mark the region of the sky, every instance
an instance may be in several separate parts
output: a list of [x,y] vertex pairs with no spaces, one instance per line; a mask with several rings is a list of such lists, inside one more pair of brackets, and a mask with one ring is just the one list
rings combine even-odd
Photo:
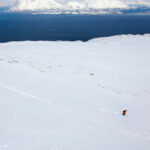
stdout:
[[[12,6],[14,4],[19,0],[0,0],[0,7]],[[149,2],[150,4],[150,0],[121,0],[124,1],[135,2],[146,1],[144,2]],[[81,2],[86,0],[56,0],[56,1],[60,2],[64,3],[62,2],[75,1],[80,1]],[[44,1],[45,0],[43,0],[43,1]],[[100,0],[100,1],[101,1],[102,0]]]
[[1,7],[10,6],[14,4],[17,0],[0,0],[0,5]]

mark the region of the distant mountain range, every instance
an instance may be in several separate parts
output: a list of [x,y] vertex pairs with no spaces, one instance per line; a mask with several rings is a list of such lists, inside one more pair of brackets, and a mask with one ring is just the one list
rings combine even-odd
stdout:
[[69,1],[65,3],[61,3],[55,0],[18,0],[18,1],[15,5],[10,8],[11,11],[28,11],[41,13],[52,14],[63,14],[61,13],[68,14],[100,14],[111,13],[115,12],[120,13],[120,11],[113,11],[115,10],[124,9],[124,10],[136,8],[140,6],[143,6],[150,7],[150,1],[148,0],[140,0],[136,1],[130,0],[85,0],[80,2],[78,1]]

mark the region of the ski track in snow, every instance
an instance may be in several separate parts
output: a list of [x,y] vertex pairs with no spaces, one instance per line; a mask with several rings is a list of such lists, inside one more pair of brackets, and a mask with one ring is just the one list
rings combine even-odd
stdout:
[[[34,122],[35,131],[29,133],[32,138],[36,137],[40,139],[40,143],[35,142],[36,145],[40,144],[43,146],[37,150],[44,149],[42,141],[47,136],[49,141],[52,139],[49,135],[44,136],[43,132],[50,132],[47,128],[53,128],[51,132],[55,132],[54,139],[54,149],[57,149],[57,141],[63,139],[62,145],[67,145],[63,150],[68,146],[68,140],[72,140],[73,150],[78,149],[85,149],[81,146],[85,144],[88,150],[97,149],[103,144],[105,145],[102,149],[107,150],[117,146],[116,150],[120,147],[116,144],[128,144],[122,150],[140,149],[149,150],[150,145],[149,110],[150,82],[149,77],[150,73],[149,68],[150,56],[149,45],[150,35],[136,36],[115,37],[105,38],[108,40],[101,39],[85,43],[85,45],[79,42],[72,44],[59,42],[56,44],[44,42],[38,43],[34,42],[16,43],[7,43],[0,45],[0,61],[1,65],[0,92],[4,91],[1,96],[7,100],[1,100],[1,114],[2,126],[1,131],[4,136],[0,137],[0,150],[9,149],[22,149],[19,147],[11,148],[9,141],[12,142],[19,140],[11,132],[17,131],[25,139],[27,134],[22,133],[21,129],[29,130],[32,126],[30,122]],[[26,104],[31,103],[29,109],[29,116],[24,117],[28,111],[21,108],[16,108],[9,103],[11,99],[18,102],[15,97],[23,96],[23,101],[19,101],[20,106],[24,108],[24,100],[26,100]],[[19,122],[23,123],[26,126],[16,129],[14,125]],[[122,109],[128,108],[129,112],[126,116],[122,116]],[[71,87],[73,92],[68,94],[69,90],[66,93],[66,89]],[[30,85],[28,89],[28,84],[35,76],[35,80]],[[27,139],[33,149],[36,149],[31,141]],[[37,113],[32,112],[32,107],[38,109]],[[49,87],[54,93],[54,95],[49,95]],[[51,110],[48,108],[52,108],[54,114],[46,114]],[[48,141],[44,141],[49,147],[53,146]],[[64,119],[63,126],[58,123]],[[79,141],[79,148],[74,147]],[[38,84],[37,90],[32,88]],[[47,97],[54,97],[53,101]],[[43,111],[39,119],[40,111]],[[7,99],[7,92],[10,94]],[[79,139],[78,134],[83,138]],[[47,122],[51,124],[51,127],[47,124]],[[73,140],[69,137],[73,135]],[[38,131],[39,127],[43,130]],[[23,148],[26,150],[28,145]],[[38,133],[40,137],[35,136]],[[43,90],[40,94],[41,87]],[[10,111],[6,110],[11,107]],[[36,105],[32,105],[35,101]],[[101,141],[97,141],[99,137]],[[27,80],[24,80],[24,75]],[[11,98],[11,93],[14,97]],[[70,130],[75,129],[74,132]],[[123,42],[117,42],[117,40]],[[38,126],[35,125],[37,122]],[[12,120],[16,118],[17,120]]]
[[[69,112],[67,113],[72,113],[77,114],[75,113],[71,110],[65,107],[52,103],[47,101],[48,100],[43,99],[31,94],[21,90],[15,88],[11,86],[9,86],[1,82],[0,83],[0,87],[7,89],[14,92],[18,94],[20,94],[33,99],[40,102],[44,103],[56,108],[61,110],[64,111]],[[98,123],[98,121],[96,120],[94,120],[86,116],[81,115],[77,116],[85,120],[89,121],[93,123]]]
[[64,111],[71,112],[73,112],[71,110],[62,106],[57,105],[53,103],[48,102],[47,99],[45,102],[45,100],[31,94],[21,90],[17,89],[13,87],[9,86],[6,85],[1,82],[0,81],[0,86],[3,88],[10,90],[14,92],[25,96],[33,99],[38,101],[52,106]]
[[[15,88],[11,86],[9,86],[1,82],[0,83],[0,87],[7,89],[14,92],[18,94],[20,94],[24,96],[28,97],[40,102],[50,105],[52,107],[54,107],[60,110],[65,111],[69,113],[73,113],[80,118],[90,122],[93,123],[101,123],[97,120],[95,120],[87,116],[83,115],[77,115],[76,113],[69,109],[65,107],[46,101],[48,100],[43,99],[31,94],[21,90]],[[150,142],[150,137],[146,137],[139,135],[141,134],[131,132],[123,129],[119,129],[113,128],[107,125],[104,125],[110,128],[111,130],[122,133],[123,134],[136,138],[139,138],[143,140],[149,140]],[[116,115],[119,115],[119,112],[115,111],[111,111],[107,109],[103,108],[98,109],[103,112],[110,113],[112,113]]]

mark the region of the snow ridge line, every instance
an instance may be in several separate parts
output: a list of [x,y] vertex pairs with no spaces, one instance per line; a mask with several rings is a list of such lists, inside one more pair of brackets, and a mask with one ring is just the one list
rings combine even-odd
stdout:
[[[0,87],[7,89],[14,92],[18,94],[20,94],[33,99],[43,103],[47,104],[63,111],[65,111],[69,113],[73,113],[73,111],[65,107],[52,103],[47,101],[48,100],[43,99],[31,94],[21,90],[19,90],[13,87],[7,85],[1,82],[0,83]],[[91,122],[94,123],[98,123],[98,121],[90,118],[87,116],[81,115],[77,115],[78,117]]]

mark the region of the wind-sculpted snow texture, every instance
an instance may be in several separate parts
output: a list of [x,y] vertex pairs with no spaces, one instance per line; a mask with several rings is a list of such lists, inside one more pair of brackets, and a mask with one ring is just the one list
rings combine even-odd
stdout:
[[[29,42],[13,42],[0,44],[0,150],[101,150],[149,150],[150,148],[150,66],[150,35],[128,35],[96,39],[86,42],[65,42],[61,41],[57,42]],[[127,109],[127,116],[122,115],[123,109]]]

